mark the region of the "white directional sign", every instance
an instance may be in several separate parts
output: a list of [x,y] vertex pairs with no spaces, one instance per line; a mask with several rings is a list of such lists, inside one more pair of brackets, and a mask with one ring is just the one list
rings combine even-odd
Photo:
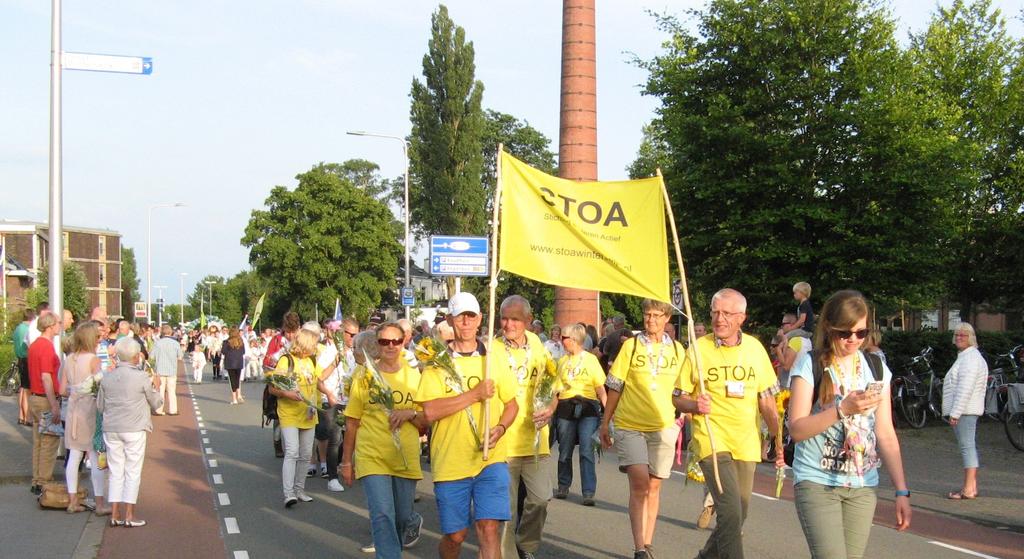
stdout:
[[432,275],[467,276],[487,276],[489,272],[488,267],[488,239],[483,237],[431,236],[430,241],[430,271]]
[[63,52],[62,57],[62,68],[66,70],[79,70],[139,74],[148,75],[152,73],[153,66],[152,58],[146,57],[111,55],[84,53]]

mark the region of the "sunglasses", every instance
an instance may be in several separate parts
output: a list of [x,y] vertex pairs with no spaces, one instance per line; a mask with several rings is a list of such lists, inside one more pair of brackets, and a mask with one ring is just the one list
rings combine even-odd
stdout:
[[561,340],[563,341],[573,339],[572,337],[568,336],[561,336]]
[[350,336],[354,336],[358,334],[358,332],[355,332],[343,331],[343,333]]
[[403,339],[394,339],[378,338],[377,341],[378,345],[385,347],[390,346],[401,346],[403,343]]
[[866,328],[854,331],[842,330],[833,330],[833,334],[838,337],[845,340],[849,339],[855,335],[856,339],[862,340],[866,338],[870,332],[870,330]]

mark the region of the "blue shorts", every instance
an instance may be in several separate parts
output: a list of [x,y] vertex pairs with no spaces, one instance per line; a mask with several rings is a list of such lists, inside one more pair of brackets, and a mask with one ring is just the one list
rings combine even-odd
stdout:
[[486,467],[474,477],[434,483],[434,491],[439,513],[442,534],[452,534],[468,528],[472,522],[480,520],[493,520],[508,521],[511,517],[509,485],[510,479],[507,463],[496,463]]

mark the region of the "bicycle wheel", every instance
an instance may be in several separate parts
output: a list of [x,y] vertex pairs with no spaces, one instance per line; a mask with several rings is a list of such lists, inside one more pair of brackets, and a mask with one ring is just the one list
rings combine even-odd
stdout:
[[3,377],[0,377],[0,393],[4,396],[11,396],[18,392],[20,385],[20,378],[18,372],[17,363],[14,362]]
[[906,384],[900,387],[899,406],[900,414],[910,426],[916,429],[920,429],[924,427],[927,420],[927,411],[928,403],[925,397],[917,394],[917,391],[910,386]]
[[1020,451],[1024,451],[1024,412],[1018,412],[1007,415],[1004,425],[1006,434],[1012,445]]

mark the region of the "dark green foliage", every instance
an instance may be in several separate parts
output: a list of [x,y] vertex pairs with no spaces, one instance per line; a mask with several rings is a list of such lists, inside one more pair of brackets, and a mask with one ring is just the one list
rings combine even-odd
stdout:
[[126,316],[133,311],[134,302],[142,300],[139,291],[139,282],[137,268],[137,262],[135,256],[134,249],[121,245],[121,285],[122,289],[121,298],[121,312]]
[[[321,164],[298,176],[299,185],[293,192],[282,186],[275,187],[266,201],[268,210],[254,210],[241,242],[250,249],[250,261],[259,277],[243,276],[237,289],[236,308],[226,307],[225,311],[238,313],[238,319],[246,312],[251,312],[261,292],[268,290],[268,301],[264,306],[263,324],[277,324],[282,313],[289,308],[296,310],[306,319],[312,319],[317,305],[322,314],[333,311],[335,298],[340,298],[344,312],[363,320],[395,286],[395,277],[402,248],[398,241],[399,226],[386,206],[338,175],[333,169]],[[214,312],[220,312],[215,285]]]
[[412,88],[410,151],[411,172],[410,191],[411,220],[420,235],[484,235],[488,218],[485,214],[486,194],[482,185],[484,117],[481,107],[483,84],[474,78],[475,69],[473,44],[465,40],[465,31],[450,19],[447,8],[441,5],[433,16],[428,51],[423,60],[423,81],[414,78]]
[[747,294],[754,320],[776,323],[778,314],[790,308],[791,284],[802,280],[810,282],[818,295],[856,286],[888,314],[903,305],[929,305],[942,292],[950,213],[944,203],[959,177],[948,172],[957,148],[942,128],[931,125],[947,117],[942,108],[909,84],[909,60],[894,41],[894,25],[888,14],[866,1],[786,0],[782,1],[722,0],[711,2],[705,11],[693,13],[701,37],[692,36],[672,17],[660,21],[674,35],[663,54],[644,64],[651,73],[646,90],[663,102],[632,173],[649,175],[654,167],[663,165],[689,270],[691,293],[731,286]]
[[[76,262],[64,261],[62,269],[63,308],[71,311],[75,318],[76,324],[81,322],[82,318],[89,316],[89,299],[87,291],[87,280],[81,267]],[[26,292],[27,307],[34,307],[45,300],[51,303],[51,309],[54,305],[50,300],[48,287],[49,275],[49,268],[48,264],[40,268],[37,278],[38,286],[30,289]]]

